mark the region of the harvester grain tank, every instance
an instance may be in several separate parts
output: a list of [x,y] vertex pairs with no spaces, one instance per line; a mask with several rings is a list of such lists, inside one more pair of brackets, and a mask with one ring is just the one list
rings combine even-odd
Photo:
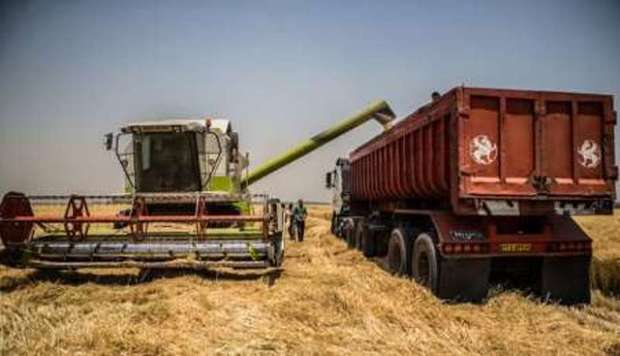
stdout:
[[443,299],[478,301],[486,297],[490,278],[506,276],[519,280],[543,297],[569,304],[590,302],[589,270],[592,241],[569,216],[576,214],[612,214],[618,170],[614,155],[614,127],[616,119],[611,96],[601,95],[521,90],[510,90],[457,87],[398,122],[389,130],[377,136],[337,161],[335,170],[327,174],[327,186],[334,189],[333,231],[368,256],[384,256],[389,268],[397,274],[409,275]]
[[[282,262],[284,251],[282,206],[277,199],[262,198],[261,206],[256,209],[256,198],[247,189],[250,184],[371,119],[386,125],[393,114],[385,102],[377,102],[362,111],[288,151],[247,174],[248,156],[240,153],[238,136],[228,120],[205,118],[134,123],[123,126],[118,133],[105,135],[105,147],[114,152],[124,173],[127,193],[118,195],[27,196],[21,193],[6,193],[0,205],[0,234],[5,250],[3,262],[14,266],[57,269],[90,267],[193,268],[278,268]],[[63,215],[43,214],[30,202],[66,201]],[[104,204],[127,205],[118,213],[106,209]]]

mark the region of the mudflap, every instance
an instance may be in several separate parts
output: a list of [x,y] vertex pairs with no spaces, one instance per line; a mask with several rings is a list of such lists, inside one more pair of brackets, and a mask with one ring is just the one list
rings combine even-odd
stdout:
[[546,301],[558,302],[563,305],[568,305],[589,304],[591,299],[589,270],[591,261],[591,255],[580,256],[545,257],[542,263],[540,285],[538,292],[541,298]]
[[436,296],[447,301],[458,302],[481,302],[487,297],[489,285],[489,277],[491,266],[489,258],[442,258],[438,261],[439,269],[439,273],[436,290],[433,292]]

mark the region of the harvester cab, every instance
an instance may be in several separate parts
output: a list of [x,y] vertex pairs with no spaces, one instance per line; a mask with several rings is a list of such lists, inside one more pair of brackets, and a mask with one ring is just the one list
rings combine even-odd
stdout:
[[[6,250],[2,263],[24,267],[68,269],[100,267],[181,268],[209,269],[218,268],[280,268],[284,254],[283,225],[283,208],[279,200],[250,194],[248,186],[275,171],[373,118],[386,128],[394,116],[387,103],[380,101],[277,156],[249,172],[247,155],[240,154],[238,136],[228,120],[207,118],[134,123],[123,126],[118,133],[105,135],[104,148],[114,152],[125,175],[125,194],[113,195],[27,196],[21,193],[6,193],[0,205],[0,237]],[[51,202],[64,204],[64,209],[54,209],[47,206]]]
[[[221,119],[198,119],[196,120],[179,120],[148,122],[130,124],[122,128],[115,136],[115,143],[106,145],[109,150],[113,148],[126,176],[128,189],[141,193],[164,192],[220,191],[230,193],[238,190],[242,171],[248,164],[247,159],[239,153],[238,136],[233,130],[229,120]],[[130,142],[121,148],[121,139],[126,136],[130,136]],[[112,137],[113,133],[105,136]]]
[[147,195],[157,194],[158,199],[148,202],[149,211],[156,213],[193,213],[195,208],[193,199],[180,199],[178,194],[198,192],[211,195],[206,208],[208,213],[218,215],[248,213],[250,207],[247,202],[249,198],[247,190],[242,191],[240,182],[243,172],[249,165],[247,155],[240,154],[238,135],[233,129],[229,120],[205,118],[205,119],[176,120],[133,123],[122,127],[119,133],[106,135],[106,143],[114,136],[113,143],[105,146],[115,153],[126,178],[125,192]]

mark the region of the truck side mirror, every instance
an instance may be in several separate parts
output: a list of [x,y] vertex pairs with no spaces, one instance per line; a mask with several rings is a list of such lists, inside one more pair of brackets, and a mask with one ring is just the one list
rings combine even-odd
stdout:
[[332,172],[327,172],[325,178],[325,184],[326,188],[331,188],[333,187],[332,183]]
[[113,133],[109,133],[105,135],[104,136],[104,145],[106,150],[108,151],[112,149],[113,143]]

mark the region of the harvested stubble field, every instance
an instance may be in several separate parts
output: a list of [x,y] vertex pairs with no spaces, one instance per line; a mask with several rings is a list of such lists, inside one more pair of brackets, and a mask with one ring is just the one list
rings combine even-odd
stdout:
[[312,208],[307,237],[303,243],[288,243],[285,270],[272,287],[256,276],[237,277],[187,272],[163,275],[146,282],[136,282],[137,270],[89,271],[51,275],[29,270],[11,270],[0,266],[0,354],[144,354],[151,355],[220,353],[224,354],[287,353],[314,354],[554,354],[559,355],[620,354],[620,301],[608,295],[617,282],[620,251],[620,216],[588,218],[578,220],[595,238],[595,269],[597,284],[607,292],[594,291],[592,305],[584,308],[570,308],[540,303],[519,292],[493,290],[487,302],[481,305],[442,303],[409,280],[394,277],[329,234],[328,211],[324,208]]

